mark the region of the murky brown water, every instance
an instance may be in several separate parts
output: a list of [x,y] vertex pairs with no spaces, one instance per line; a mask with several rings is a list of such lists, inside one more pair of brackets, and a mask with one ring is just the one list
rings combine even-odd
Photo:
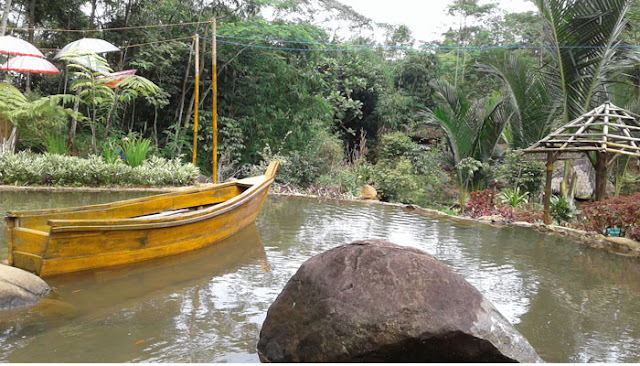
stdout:
[[[56,297],[42,302],[30,311],[0,315],[0,362],[258,362],[255,345],[268,308],[286,282],[306,259],[330,248],[364,238],[382,238],[399,244],[417,247],[434,255],[477,287],[529,340],[545,360],[555,362],[640,362],[640,262],[582,247],[577,243],[519,228],[497,229],[486,225],[462,224],[448,220],[430,218],[389,206],[269,196],[257,223],[229,240],[200,251],[129,267],[54,278],[47,281],[56,289]],[[58,206],[62,203],[58,198],[47,201],[37,193],[19,194],[17,199],[6,193],[0,193],[0,209]],[[106,194],[90,194],[90,199],[77,194],[68,194],[62,199],[67,206],[113,200],[114,196]],[[7,257],[5,248],[0,257]]]

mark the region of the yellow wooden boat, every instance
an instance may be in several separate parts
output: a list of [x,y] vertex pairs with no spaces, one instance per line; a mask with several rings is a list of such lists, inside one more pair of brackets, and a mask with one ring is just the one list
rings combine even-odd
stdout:
[[233,182],[99,205],[43,210],[8,212],[7,217],[9,264],[44,277],[59,274],[127,264],[185,252],[210,245],[236,233],[256,220],[278,167],[278,162],[271,162],[264,175],[243,179]]

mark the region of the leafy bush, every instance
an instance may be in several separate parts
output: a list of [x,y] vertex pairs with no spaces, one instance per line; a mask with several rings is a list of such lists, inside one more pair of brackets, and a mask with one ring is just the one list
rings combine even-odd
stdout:
[[514,218],[513,210],[503,206],[496,201],[495,192],[491,190],[484,190],[480,191],[474,191],[470,193],[470,197],[466,205],[466,209],[465,214],[474,218],[478,218],[484,216],[488,216],[499,215],[509,220],[513,220]]
[[380,160],[394,159],[400,157],[405,157],[409,158],[412,157],[417,149],[417,144],[412,141],[408,136],[401,132],[395,132],[380,136],[378,158]]
[[8,153],[0,153],[0,183],[17,185],[40,184],[62,186],[131,185],[160,186],[175,185],[175,186],[193,183],[199,174],[199,170],[191,164],[183,165],[178,158],[169,160],[157,157],[150,158],[137,167],[130,167],[119,159],[112,163],[107,163],[100,157],[93,155],[86,159],[70,156],[65,156],[54,154],[37,154],[23,151],[16,154]]
[[383,201],[397,201],[405,203],[419,203],[424,193],[420,186],[416,177],[413,173],[411,162],[406,158],[394,160],[387,160],[379,161],[374,170],[374,174],[375,186]]
[[123,141],[121,145],[124,154],[125,162],[132,167],[136,167],[142,164],[142,163],[146,158],[150,145],[150,140],[144,139],[141,137],[133,137],[133,136]]
[[119,142],[112,140],[108,140],[103,146],[102,159],[108,164],[113,164],[120,159],[120,153],[122,152]]
[[[362,158],[355,161],[349,166],[339,171],[337,178],[339,187],[342,192],[348,193],[355,197],[359,196],[363,185],[373,183],[374,170],[374,166],[369,163],[366,159]],[[332,178],[326,178],[324,176],[320,178],[320,183],[324,185],[333,183]]]
[[56,134],[50,134],[45,137],[44,144],[47,152],[51,154],[67,155],[69,151],[67,144],[66,139],[64,135]]
[[559,223],[566,222],[570,222],[576,215],[581,212],[577,209],[573,200],[571,199],[567,199],[561,196],[557,196],[553,195],[550,200],[550,212],[552,217],[555,221]]
[[378,163],[373,170],[373,177],[374,185],[384,200],[418,204],[424,206],[429,206],[448,200],[444,186],[450,183],[450,178],[442,168],[443,159],[442,154],[439,150],[430,150],[415,143],[407,136],[400,132],[396,132],[380,136],[378,156]]
[[528,202],[528,196],[529,192],[525,192],[521,194],[519,188],[511,189],[507,187],[503,191],[500,198],[502,203],[507,204],[508,206],[516,208],[523,204]]
[[505,181],[509,187],[530,193],[530,197],[536,197],[541,192],[546,172],[544,163],[537,161],[525,161],[522,154],[512,153],[508,153],[501,164],[496,167],[496,178]]
[[640,240],[640,193],[603,201],[587,203],[581,205],[581,211],[577,216],[576,222],[573,226],[580,229],[588,231],[595,231],[602,234],[607,227],[615,227],[624,228],[628,237],[634,240]]

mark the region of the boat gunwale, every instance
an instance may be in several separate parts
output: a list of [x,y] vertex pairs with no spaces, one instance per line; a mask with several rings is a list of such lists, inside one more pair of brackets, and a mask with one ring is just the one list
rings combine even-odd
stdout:
[[265,188],[269,187],[273,180],[263,176],[263,181],[250,187],[238,195],[228,200],[204,209],[188,212],[178,215],[160,218],[145,220],[138,218],[113,219],[101,220],[85,220],[81,219],[67,220],[59,219],[61,220],[52,219],[47,222],[50,227],[50,233],[54,233],[78,231],[104,231],[127,230],[152,229],[179,226],[193,223],[208,219],[228,212],[236,208],[255,196]]
[[210,190],[216,190],[222,188],[227,188],[232,186],[241,185],[248,186],[240,180],[238,181],[225,183],[204,187],[200,187],[190,188],[182,190],[136,198],[94,205],[67,207],[50,209],[38,210],[11,211],[6,214],[6,218],[17,218],[29,216],[39,216],[63,213],[91,211],[106,209],[118,208],[138,204],[150,202],[157,199],[162,199],[189,194],[200,193]]

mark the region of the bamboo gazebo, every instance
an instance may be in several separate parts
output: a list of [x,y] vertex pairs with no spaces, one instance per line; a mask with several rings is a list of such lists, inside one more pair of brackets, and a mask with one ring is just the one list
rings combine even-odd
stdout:
[[[606,192],[607,170],[622,154],[640,157],[640,125],[635,117],[623,109],[618,107],[608,101],[603,104],[561,127],[522,152],[530,154],[546,154],[546,168],[547,172],[544,199],[544,220],[547,225],[551,223],[550,209],[551,187],[553,172],[553,163],[562,155],[577,155],[595,153],[596,157],[595,162],[590,158],[596,173],[595,201],[603,200]],[[614,154],[609,159],[608,154]]]

